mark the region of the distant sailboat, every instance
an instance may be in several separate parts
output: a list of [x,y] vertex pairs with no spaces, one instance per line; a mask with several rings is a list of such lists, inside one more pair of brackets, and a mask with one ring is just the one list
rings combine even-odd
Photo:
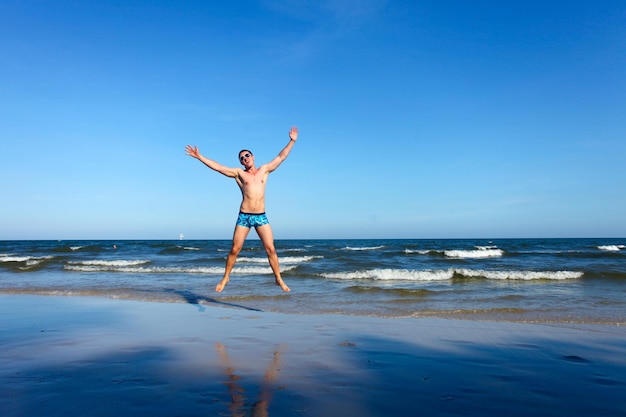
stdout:
[[184,236],[181,232],[179,235],[179,240],[183,240]]

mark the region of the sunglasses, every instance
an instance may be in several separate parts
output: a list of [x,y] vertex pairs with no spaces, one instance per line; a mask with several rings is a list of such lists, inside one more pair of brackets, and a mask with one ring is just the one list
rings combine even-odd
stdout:
[[242,161],[246,158],[252,157],[251,156],[251,154],[249,153],[247,153],[245,154],[241,156],[240,155],[240,159],[239,157],[240,161]]

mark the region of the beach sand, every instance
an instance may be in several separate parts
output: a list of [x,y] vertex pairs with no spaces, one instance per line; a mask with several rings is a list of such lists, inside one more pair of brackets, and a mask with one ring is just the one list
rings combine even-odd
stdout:
[[152,303],[94,298],[17,295],[0,295],[0,416],[247,416],[527,416],[626,416],[626,329],[618,326],[498,323],[442,319],[392,319],[330,315],[309,315],[266,313],[232,305]]

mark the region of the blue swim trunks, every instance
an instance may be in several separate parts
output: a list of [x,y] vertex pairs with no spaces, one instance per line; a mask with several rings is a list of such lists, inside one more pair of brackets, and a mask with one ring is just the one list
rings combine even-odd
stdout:
[[236,225],[241,226],[248,228],[257,227],[269,224],[269,222],[265,213],[256,213],[258,214],[240,212]]

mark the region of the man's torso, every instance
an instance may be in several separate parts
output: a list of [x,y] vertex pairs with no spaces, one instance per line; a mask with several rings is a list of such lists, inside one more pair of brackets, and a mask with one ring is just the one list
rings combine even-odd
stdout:
[[242,170],[241,170],[236,180],[242,192],[242,201],[240,209],[241,212],[252,213],[261,213],[265,212],[264,198],[266,185],[269,173],[263,166],[251,172]]

